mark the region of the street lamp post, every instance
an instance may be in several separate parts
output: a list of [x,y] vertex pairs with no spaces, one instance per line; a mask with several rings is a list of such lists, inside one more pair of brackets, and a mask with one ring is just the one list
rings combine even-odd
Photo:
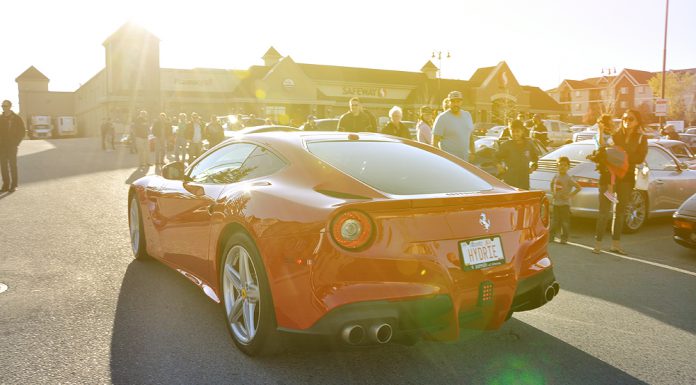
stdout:
[[[442,57],[443,51],[439,50],[433,50],[431,57],[433,59],[437,58],[438,60],[438,78],[442,77],[441,73],[442,67]],[[450,59],[451,57],[450,52],[446,50],[446,59]]]
[[[666,0],[665,26],[664,34],[663,53],[661,92],[661,99],[665,99],[666,69],[666,55],[668,23],[669,7],[669,0]],[[660,130],[664,129],[663,124],[663,116],[659,116],[659,122]]]

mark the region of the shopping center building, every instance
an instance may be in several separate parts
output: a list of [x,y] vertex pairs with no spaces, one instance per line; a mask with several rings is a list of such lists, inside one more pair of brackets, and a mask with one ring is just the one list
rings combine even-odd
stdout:
[[105,40],[105,67],[73,93],[48,91],[49,79],[33,66],[16,78],[19,90],[19,113],[26,119],[32,115],[76,115],[81,133],[96,136],[103,118],[108,116],[123,126],[127,125],[139,110],[148,110],[153,118],[162,110],[169,115],[196,112],[207,119],[210,115],[251,114],[261,117],[269,117],[279,124],[300,124],[310,113],[320,118],[338,116],[347,111],[349,99],[356,96],[374,116],[386,116],[389,109],[395,105],[404,108],[406,120],[417,120],[417,110],[425,104],[437,109],[449,91],[460,90],[465,96],[463,108],[471,112],[475,122],[499,123],[519,112],[558,117],[565,115],[564,107],[538,87],[520,85],[504,60],[494,66],[478,69],[469,80],[442,79],[438,77],[438,68],[429,60],[419,71],[415,72],[297,63],[289,56],[284,56],[272,47],[262,56],[263,64],[244,69],[179,69],[161,68],[159,61],[159,39],[141,27],[127,23]]

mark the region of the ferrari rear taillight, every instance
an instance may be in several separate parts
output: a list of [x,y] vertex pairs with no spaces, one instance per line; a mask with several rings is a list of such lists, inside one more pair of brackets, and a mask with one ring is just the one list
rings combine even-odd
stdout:
[[545,227],[549,227],[550,217],[550,211],[549,202],[548,198],[544,196],[541,201],[540,208],[540,215],[542,222]]
[[346,211],[338,215],[331,223],[331,233],[332,237],[337,244],[343,248],[353,251],[361,249],[367,246],[373,238],[374,228],[372,221],[368,215],[359,211]]

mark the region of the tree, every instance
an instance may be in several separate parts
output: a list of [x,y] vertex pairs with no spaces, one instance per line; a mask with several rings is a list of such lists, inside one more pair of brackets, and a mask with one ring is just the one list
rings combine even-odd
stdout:
[[[696,73],[680,72],[679,73],[670,71],[666,74],[665,91],[665,97],[669,102],[669,106],[668,117],[673,119],[690,120],[692,113],[689,103],[685,100],[688,92],[692,90],[696,81]],[[658,74],[654,77],[647,81],[655,96],[661,96],[662,90],[662,74]]]
[[593,101],[589,103],[589,107],[587,111],[582,118],[582,122],[585,124],[591,125],[595,123],[597,119],[600,115],[602,108],[602,103]]

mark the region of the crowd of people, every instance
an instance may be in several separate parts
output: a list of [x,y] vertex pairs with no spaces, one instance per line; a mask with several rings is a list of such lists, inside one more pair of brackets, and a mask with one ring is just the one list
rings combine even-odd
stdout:
[[[154,121],[150,121],[148,111],[140,111],[131,124],[126,139],[133,152],[138,154],[139,164],[141,168],[152,166],[150,153],[154,151],[154,165],[160,167],[164,165],[167,159],[190,163],[202,154],[204,141],[206,141],[211,148],[224,140],[224,130],[216,116],[212,115],[207,122],[202,119],[200,115],[194,112],[189,116],[183,113],[170,117],[164,112],[160,113]],[[110,118],[106,117],[101,126],[101,145],[103,150],[110,151],[114,149],[115,136],[113,123]]]

